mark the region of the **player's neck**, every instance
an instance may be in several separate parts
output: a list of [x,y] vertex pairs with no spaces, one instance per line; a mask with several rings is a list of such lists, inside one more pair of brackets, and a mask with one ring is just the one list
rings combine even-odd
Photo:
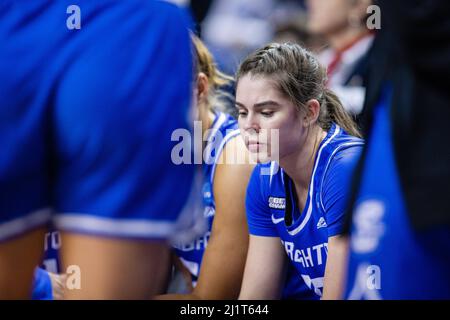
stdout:
[[298,191],[304,190],[308,190],[315,161],[317,152],[321,142],[326,137],[326,132],[319,127],[315,127],[311,132],[306,139],[304,145],[296,152],[280,160],[280,165],[293,181]]

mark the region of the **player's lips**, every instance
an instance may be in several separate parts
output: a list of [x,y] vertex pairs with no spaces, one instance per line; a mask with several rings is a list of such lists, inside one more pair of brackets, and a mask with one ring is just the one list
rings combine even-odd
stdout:
[[261,147],[264,144],[257,142],[259,141],[248,141],[247,143],[247,147],[250,152],[258,152]]

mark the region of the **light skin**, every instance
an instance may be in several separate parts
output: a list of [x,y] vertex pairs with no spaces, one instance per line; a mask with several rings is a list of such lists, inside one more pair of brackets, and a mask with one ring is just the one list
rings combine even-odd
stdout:
[[146,240],[141,241],[98,237],[63,232],[62,239],[64,246],[62,253],[62,260],[65,270],[70,264],[79,266],[81,273],[81,289],[65,290],[65,299],[145,299],[163,292],[167,281],[170,257],[169,249],[166,242]]
[[[72,290],[66,289],[64,293],[66,299],[144,299],[163,292],[168,278],[169,254],[168,244],[158,241],[137,241],[99,237],[62,232],[62,240],[64,246],[61,251],[63,270],[66,270],[68,266],[75,265],[80,268],[81,288]],[[41,261],[46,228],[41,228],[27,233],[14,239],[0,244],[0,295],[0,299],[30,299],[32,290],[32,282],[35,268]],[[58,293],[55,298],[61,298],[63,284],[57,282],[55,278],[51,276],[53,291]]]
[[367,7],[373,2],[370,0],[307,0],[308,14],[308,27],[311,32],[325,37],[333,49],[339,50],[363,34],[368,33],[368,30],[363,23],[359,23],[366,15]]
[[341,299],[343,296],[343,290],[346,280],[348,250],[348,238],[344,236],[336,236],[328,238],[328,255],[324,280],[324,288],[322,298],[322,300],[332,300]]
[[[245,200],[246,188],[254,165],[250,163],[247,149],[241,137],[237,136],[227,143],[219,158],[214,177],[213,189],[216,208],[210,238],[204,254],[197,284],[190,294],[174,294],[159,296],[158,299],[237,299],[240,290],[248,245],[248,233],[245,210]],[[194,93],[198,104],[200,119],[205,132],[211,125],[213,117],[206,100],[209,88],[207,77],[201,72],[197,80],[197,86]],[[238,154],[244,155],[245,163],[239,164],[229,160]]]
[[52,289],[52,296],[54,300],[61,300],[64,298],[64,294],[66,287],[67,275],[65,274],[57,274],[50,272],[48,272],[49,277],[50,277]]
[[[327,134],[317,124],[320,108],[318,101],[314,99],[307,101],[303,110],[299,111],[292,101],[279,92],[273,79],[248,74],[241,77],[238,82],[236,94],[236,104],[239,110],[239,126],[245,141],[253,141],[259,138],[258,133],[264,129],[269,130],[279,130],[279,164],[294,182],[299,201],[298,205],[301,212],[304,208],[314,163],[315,156],[320,143]],[[251,235],[243,282],[239,299],[279,299],[281,292],[286,260],[286,255],[278,237],[261,237]],[[340,283],[340,272],[336,272],[335,266],[341,266],[343,257],[335,244],[336,237],[329,238],[329,252],[324,281],[324,299],[339,299],[335,286]],[[267,158],[267,155],[258,155],[259,158]],[[259,149],[253,149],[253,153],[258,153]],[[267,100],[274,103],[267,104]],[[269,151],[274,146],[269,146]]]
[[42,228],[27,233],[14,239],[0,244],[0,300],[11,299],[30,299],[32,282],[35,267],[39,264],[43,250],[43,239],[47,228]]

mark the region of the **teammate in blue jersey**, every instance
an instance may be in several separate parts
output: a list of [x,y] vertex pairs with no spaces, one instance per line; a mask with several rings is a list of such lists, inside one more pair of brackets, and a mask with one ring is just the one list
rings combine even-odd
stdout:
[[33,286],[31,297],[34,300],[60,300],[64,298],[64,293],[66,289],[67,275],[63,274],[54,273],[46,270],[38,266],[35,270],[32,284]]
[[198,112],[198,118],[201,122],[203,135],[205,142],[203,146],[203,173],[204,181],[202,191],[204,210],[204,217],[208,226],[207,232],[192,242],[176,245],[175,252],[183,264],[189,271],[189,277],[192,282],[192,291],[184,295],[171,294],[160,297],[162,299],[237,299],[240,290],[248,244],[248,232],[245,211],[245,195],[247,186],[254,164],[250,163],[249,155],[239,131],[237,121],[228,114],[223,112],[227,109],[224,100],[224,93],[219,89],[229,82],[229,78],[216,69],[212,55],[198,37],[192,36],[195,52],[195,60],[197,79],[194,88],[194,99]]
[[2,150],[0,157],[0,298],[29,298],[33,273],[42,253],[42,240],[50,219],[61,232],[64,245],[62,249],[63,270],[72,265],[78,266],[81,287],[66,291],[66,298],[146,298],[161,291],[169,261],[169,249],[165,242],[190,224],[188,217],[181,219],[194,175],[194,166],[175,165],[171,158],[171,134],[177,128],[190,128],[189,107],[191,92],[192,68],[187,17],[175,6],[166,2],[133,0],[77,1],[25,0],[6,0],[0,2],[0,142]]
[[356,171],[351,197],[348,224],[345,231],[349,236],[349,254],[347,283],[343,291],[345,299],[450,299],[450,201],[450,161],[448,145],[448,124],[450,120],[450,48],[447,43],[450,36],[450,26],[448,18],[450,14],[450,3],[444,0],[410,2],[406,0],[391,1],[379,0],[378,4],[382,13],[381,25],[389,27],[378,30],[369,64],[370,68],[365,109],[364,126],[367,130],[367,144]]
[[389,299],[450,299],[450,230],[447,226],[435,227],[428,231],[417,233],[412,229],[402,192],[395,161],[392,140],[392,130],[389,118],[389,112],[392,105],[392,91],[390,87],[386,87],[374,112],[372,131],[365,157],[358,194],[355,202],[351,228],[349,264],[346,289],[344,297],[351,300],[360,299],[368,300]]
[[[292,290],[291,295],[298,299],[338,298],[343,269],[340,263],[345,256],[338,241],[343,223],[342,217],[347,201],[347,190],[353,169],[363,144],[355,125],[334,94],[326,88],[326,72],[313,55],[298,45],[288,43],[284,44],[271,44],[254,52],[238,68],[236,102],[239,111],[239,126],[249,151],[259,162],[252,175],[247,192],[246,204],[250,238],[249,247],[240,299],[279,299],[284,286],[283,296],[289,295],[286,289]],[[289,266],[290,282],[284,287],[285,270]]]
[[34,300],[53,300],[52,282],[50,277],[50,273],[43,269],[38,267],[35,270],[32,283],[33,287],[31,298]]

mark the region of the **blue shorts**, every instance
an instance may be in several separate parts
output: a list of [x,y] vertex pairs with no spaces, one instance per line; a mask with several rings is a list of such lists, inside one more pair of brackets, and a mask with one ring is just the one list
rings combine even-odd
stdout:
[[189,129],[189,111],[192,77],[192,64],[187,16],[173,4],[146,0],[108,1],[77,0],[78,11],[68,7],[75,1],[29,0],[7,0],[0,2],[0,147],[0,242],[9,239],[53,221],[58,229],[82,233],[124,237],[166,239],[179,230],[180,215],[189,195],[194,173],[194,166],[174,164],[171,160],[171,151],[175,144],[171,139],[172,132],[179,128]]

